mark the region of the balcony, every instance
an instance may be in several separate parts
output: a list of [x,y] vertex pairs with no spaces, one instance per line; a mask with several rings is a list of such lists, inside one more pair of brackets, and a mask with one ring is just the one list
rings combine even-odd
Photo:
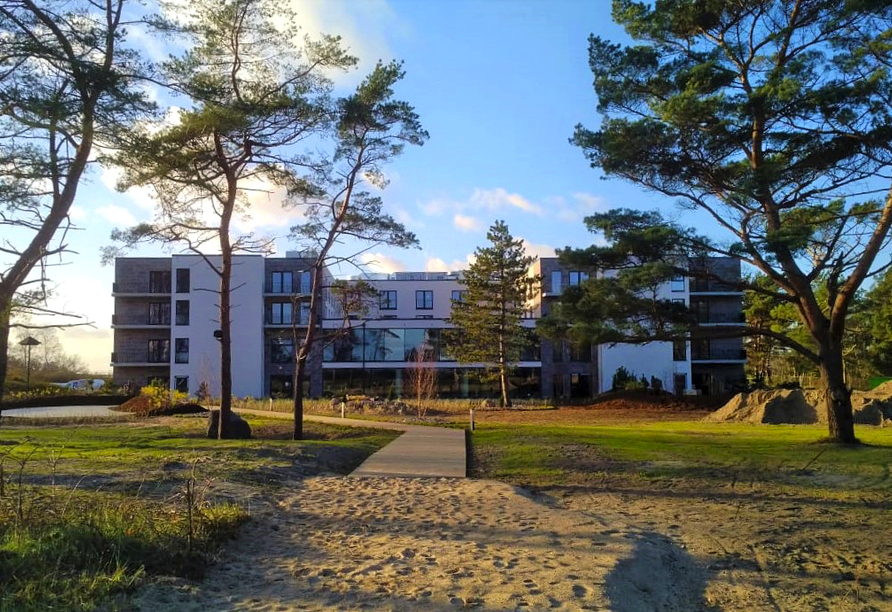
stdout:
[[170,366],[170,360],[169,355],[155,354],[148,352],[142,354],[132,353],[119,355],[115,352],[111,352],[111,365],[114,367],[153,367],[166,368]]
[[132,298],[147,297],[169,297],[171,294],[171,288],[170,284],[132,283],[123,284],[113,283],[112,294],[113,297],[128,297]]
[[712,363],[721,362],[729,362],[734,363],[746,361],[746,351],[743,349],[727,349],[711,348],[707,350],[696,350],[692,352],[691,362],[708,362]]
[[713,295],[743,295],[742,291],[734,285],[711,279],[706,279],[690,278],[689,293],[692,295],[702,294]]
[[112,329],[162,329],[171,327],[170,312],[160,314],[162,316],[139,316],[123,317],[113,314],[111,324]]
[[703,326],[732,325],[741,325],[745,324],[745,316],[743,312],[735,313],[718,313],[698,314],[696,317],[696,324]]

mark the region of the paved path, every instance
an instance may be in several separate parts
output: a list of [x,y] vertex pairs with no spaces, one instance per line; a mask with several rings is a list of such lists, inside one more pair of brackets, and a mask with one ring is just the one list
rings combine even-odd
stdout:
[[68,406],[46,407],[15,408],[5,409],[1,412],[3,417],[44,418],[75,418],[82,417],[86,418],[101,417],[116,417],[121,418],[129,416],[129,413],[111,410],[112,406],[102,405],[87,405],[85,406]]
[[[385,429],[403,431],[403,435],[372,455],[350,475],[360,477],[377,476],[398,477],[445,477],[464,478],[466,474],[466,447],[464,430],[429,426],[420,426],[401,423],[338,418],[312,415],[305,415],[304,420],[336,425]],[[237,410],[246,413],[263,417],[292,419],[292,414],[255,410]]]

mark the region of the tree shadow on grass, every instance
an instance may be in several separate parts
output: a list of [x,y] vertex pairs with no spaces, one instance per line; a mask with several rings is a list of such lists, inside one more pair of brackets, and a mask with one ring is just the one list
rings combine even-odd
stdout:
[[690,612],[716,610],[706,602],[705,591],[708,580],[707,571],[699,566],[692,556],[669,539],[655,532],[643,532],[627,536],[634,540],[631,556],[619,561],[606,577],[605,588],[612,612],[637,612],[642,610]]

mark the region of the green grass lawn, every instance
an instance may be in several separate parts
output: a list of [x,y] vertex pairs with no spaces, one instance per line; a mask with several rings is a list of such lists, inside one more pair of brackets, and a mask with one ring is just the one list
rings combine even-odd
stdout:
[[719,424],[681,421],[610,424],[596,426],[482,425],[472,436],[472,465],[477,474],[531,487],[540,487],[610,483],[661,484],[706,490],[741,482],[802,489],[819,496],[866,494],[888,496],[892,491],[889,469],[892,464],[892,428],[859,427],[858,435],[864,444],[853,449],[819,442],[826,436],[826,426]]
[[146,575],[160,574],[197,577],[222,543],[237,533],[238,526],[249,517],[245,501],[258,502],[293,479],[320,472],[348,473],[369,455],[394,439],[399,432],[338,427],[314,423],[305,424],[306,441],[289,441],[290,422],[248,416],[255,439],[218,441],[205,438],[206,419],[193,417],[148,419],[120,423],[67,426],[10,426],[10,419],[3,422],[0,438],[0,610],[95,610],[100,604],[114,610],[114,595],[137,586]]

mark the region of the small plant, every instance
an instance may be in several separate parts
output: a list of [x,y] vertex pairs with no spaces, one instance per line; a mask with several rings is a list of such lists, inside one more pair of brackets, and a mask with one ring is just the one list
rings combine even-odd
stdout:
[[211,394],[209,385],[207,381],[203,379],[200,383],[196,393],[197,399],[198,402],[203,404],[208,402],[211,398]]
[[613,375],[612,384],[612,389],[616,391],[628,389],[629,385],[637,383],[636,376],[624,367],[624,366],[620,366]]

